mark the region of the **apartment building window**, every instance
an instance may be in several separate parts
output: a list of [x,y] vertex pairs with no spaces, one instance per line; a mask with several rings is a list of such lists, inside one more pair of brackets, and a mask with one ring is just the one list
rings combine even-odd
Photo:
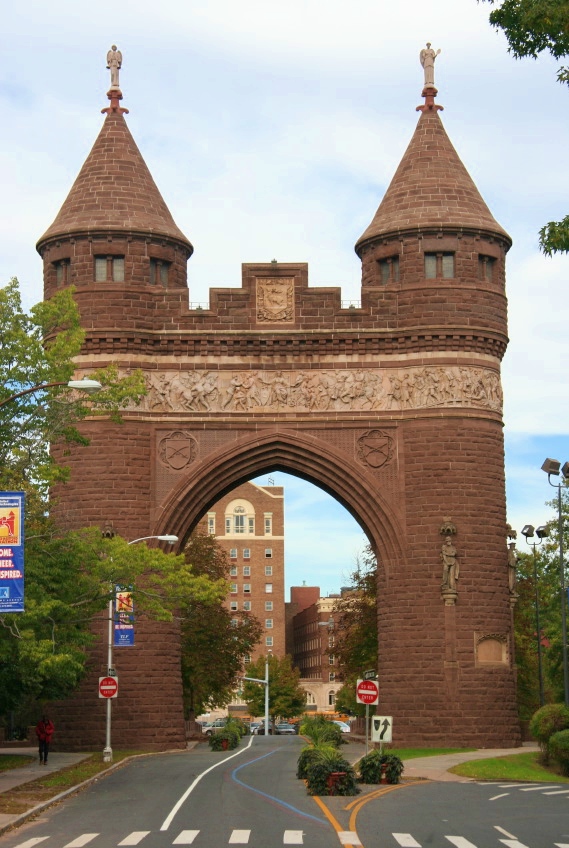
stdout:
[[253,535],[255,531],[255,528],[254,517],[249,517],[248,520],[248,524],[249,534]]
[[332,666],[335,664],[335,660],[334,655],[329,655],[329,665]]
[[237,550],[236,548],[232,548],[231,550],[230,548],[230,558],[233,559],[237,559]]
[[225,521],[225,531],[226,535],[231,533],[231,518],[226,516]]
[[215,514],[208,514],[208,534],[211,535],[215,535]]
[[245,515],[234,515],[234,532],[237,534],[245,534]]
[[494,275],[494,269],[496,261],[494,257],[479,255],[478,260],[478,279],[492,282]]
[[273,609],[273,602],[271,601],[265,601],[265,611],[272,611]]
[[272,548],[266,548],[265,551],[265,558],[272,558]]
[[264,518],[265,535],[272,535],[272,513],[265,513]]
[[118,282],[124,282],[125,277],[124,256],[96,256],[94,272],[96,282],[105,282],[109,281]]
[[270,566],[265,566],[265,575],[268,576],[272,576],[273,572],[273,570],[272,566],[268,565]]
[[269,619],[265,619],[265,628],[268,629],[272,629],[273,627],[273,619],[271,618],[267,618]]
[[399,256],[392,256],[379,261],[379,267],[381,280],[382,284],[399,281]]
[[246,611],[251,611],[251,601],[249,600],[247,600],[243,602],[243,610]]
[[152,258],[150,260],[150,283],[153,285],[159,283],[166,287],[168,282],[170,262],[165,261]]
[[335,680],[335,672],[330,672],[329,675],[329,682],[334,682]]
[[251,656],[252,655],[248,654],[244,656],[244,664],[250,664],[251,662]]
[[230,610],[233,611],[237,611],[238,609],[238,602],[236,601],[231,601],[230,604]]
[[265,583],[265,592],[268,593],[272,593],[273,591],[273,584],[271,583]]
[[233,594],[237,594],[238,589],[237,588],[237,583],[230,583],[230,593]]
[[244,550],[243,548],[243,559],[250,559],[251,555],[250,549],[249,548],[245,548]]
[[271,647],[273,646],[273,638],[272,636],[268,636],[265,638],[265,642],[266,646]]
[[233,627],[237,627],[239,622],[237,618],[232,618],[231,621],[231,626]]
[[70,259],[64,259],[54,263],[54,265],[56,276],[56,282],[58,286],[66,285],[69,281],[70,277],[69,273],[70,267]]
[[243,576],[249,577],[251,573],[251,567],[249,566],[244,566],[243,569]]
[[243,586],[243,592],[249,594],[250,594],[251,590],[251,584],[249,583],[244,583]]
[[454,253],[444,253],[424,253],[424,270],[426,279],[434,279],[439,278],[450,279],[455,277],[455,257]]
[[230,572],[229,572],[232,577],[238,576],[238,571],[237,566],[233,565],[231,566],[230,567]]
[[328,705],[331,706],[335,706],[335,702],[336,698],[335,692],[331,691],[329,691],[328,696]]

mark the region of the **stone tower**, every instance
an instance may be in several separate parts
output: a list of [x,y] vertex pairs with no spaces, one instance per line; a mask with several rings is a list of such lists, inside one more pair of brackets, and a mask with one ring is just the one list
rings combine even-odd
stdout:
[[[125,372],[136,365],[146,373],[148,393],[141,404],[126,411],[123,425],[99,419],[83,423],[91,446],[73,449],[65,461],[72,470],[71,482],[59,492],[59,514],[67,527],[112,523],[125,538],[173,532],[183,540],[219,499],[253,476],[280,469],[314,482],[341,502],[358,521],[378,555],[380,714],[393,715],[395,744],[513,746],[519,743],[507,559],[500,365],[507,343],[504,265],[510,239],[490,213],[445,133],[435,102],[436,90],[426,73],[419,125],[373,221],[355,246],[363,264],[361,308],[342,308],[340,288],[310,287],[305,263],[244,264],[241,288],[211,290],[210,308],[189,310],[185,267],[193,247],[174,223],[126,126],[117,82],[108,95],[111,103],[99,136],[57,218],[37,244],[44,263],[46,298],[60,285],[74,284],[87,336],[77,367],[82,375],[113,361]],[[114,745],[183,746],[178,644],[175,630],[141,622],[137,645],[115,659],[122,693],[115,705]],[[103,643],[90,677],[61,718],[61,743],[91,748],[104,737],[103,709],[96,699],[96,679],[105,664]]]

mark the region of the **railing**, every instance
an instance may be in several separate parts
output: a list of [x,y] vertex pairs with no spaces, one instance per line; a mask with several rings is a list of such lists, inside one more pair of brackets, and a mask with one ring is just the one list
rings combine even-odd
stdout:
[[356,309],[361,308],[361,301],[357,300],[341,300],[341,309]]
[[210,307],[209,302],[190,302],[189,305],[190,310],[200,311],[209,310]]

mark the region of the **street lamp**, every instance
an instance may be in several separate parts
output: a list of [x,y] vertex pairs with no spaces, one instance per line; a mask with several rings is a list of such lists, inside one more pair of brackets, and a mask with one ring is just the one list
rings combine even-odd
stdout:
[[94,394],[102,389],[102,385],[98,381],[85,378],[81,380],[59,381],[55,382],[39,384],[12,395],[0,402],[0,407],[25,395],[50,388],[64,386],[74,389],[86,392],[88,394]]
[[[562,468],[560,462],[555,459],[547,458],[541,468],[548,476],[548,483],[557,490],[559,553],[561,607],[562,646],[564,681],[564,704],[569,707],[569,671],[567,637],[565,585],[565,576],[563,526],[562,505],[561,491],[569,475],[569,462],[565,462]],[[552,483],[551,475],[559,476],[561,470],[564,482]]]
[[[539,596],[537,574],[537,567],[536,548],[549,533],[547,527],[541,526],[536,529],[531,525],[525,525],[521,531],[522,535],[526,538],[526,543],[532,547],[533,551],[533,566],[535,601],[536,628],[537,640],[538,672],[539,680],[540,706],[543,706],[545,702],[544,695],[541,636],[539,608]],[[538,538],[539,542],[530,542],[529,539],[534,537],[534,533]]]
[[[108,640],[107,663],[107,673],[109,677],[115,677],[115,670],[113,666],[113,635],[114,613],[113,607],[115,599],[113,586],[111,589],[111,595],[108,607]],[[112,762],[111,731],[112,700],[109,696],[107,699],[106,720],[106,736],[105,747],[103,751],[103,762]],[[130,545],[143,541],[153,539],[166,542],[170,544],[174,544],[178,541],[178,537],[174,535],[151,535],[133,540],[127,544]]]

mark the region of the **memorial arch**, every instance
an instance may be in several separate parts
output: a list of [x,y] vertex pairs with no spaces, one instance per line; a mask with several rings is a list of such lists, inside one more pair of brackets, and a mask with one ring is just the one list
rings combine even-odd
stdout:
[[[58,492],[57,513],[68,528],[109,523],[126,539],[167,532],[185,538],[215,500],[241,482],[268,470],[286,470],[321,486],[351,511],[379,555],[378,617],[381,714],[393,715],[395,744],[504,747],[519,745],[512,618],[515,595],[508,578],[500,365],[507,346],[505,259],[512,240],[491,214],[444,130],[430,76],[409,145],[372,221],[355,245],[362,269],[361,303],[345,308],[339,288],[309,286],[307,264],[275,262],[243,265],[241,287],[211,289],[208,308],[188,309],[187,265],[194,247],[174,221],[127,126],[118,79],[112,85],[102,129],[58,215],[37,244],[44,263],[45,297],[73,283],[87,337],[76,367],[80,376],[113,362],[122,372],[142,368],[149,391],[141,404],[125,410],[123,424],[92,418],[81,425],[91,445],[69,450],[70,482]],[[117,744],[167,748],[185,746],[176,628],[141,622],[136,646],[121,658],[121,697],[115,705]],[[89,678],[72,702],[63,705],[57,727],[62,745],[92,748],[102,738],[103,716],[94,711],[94,681],[104,668],[104,654],[94,651]]]

